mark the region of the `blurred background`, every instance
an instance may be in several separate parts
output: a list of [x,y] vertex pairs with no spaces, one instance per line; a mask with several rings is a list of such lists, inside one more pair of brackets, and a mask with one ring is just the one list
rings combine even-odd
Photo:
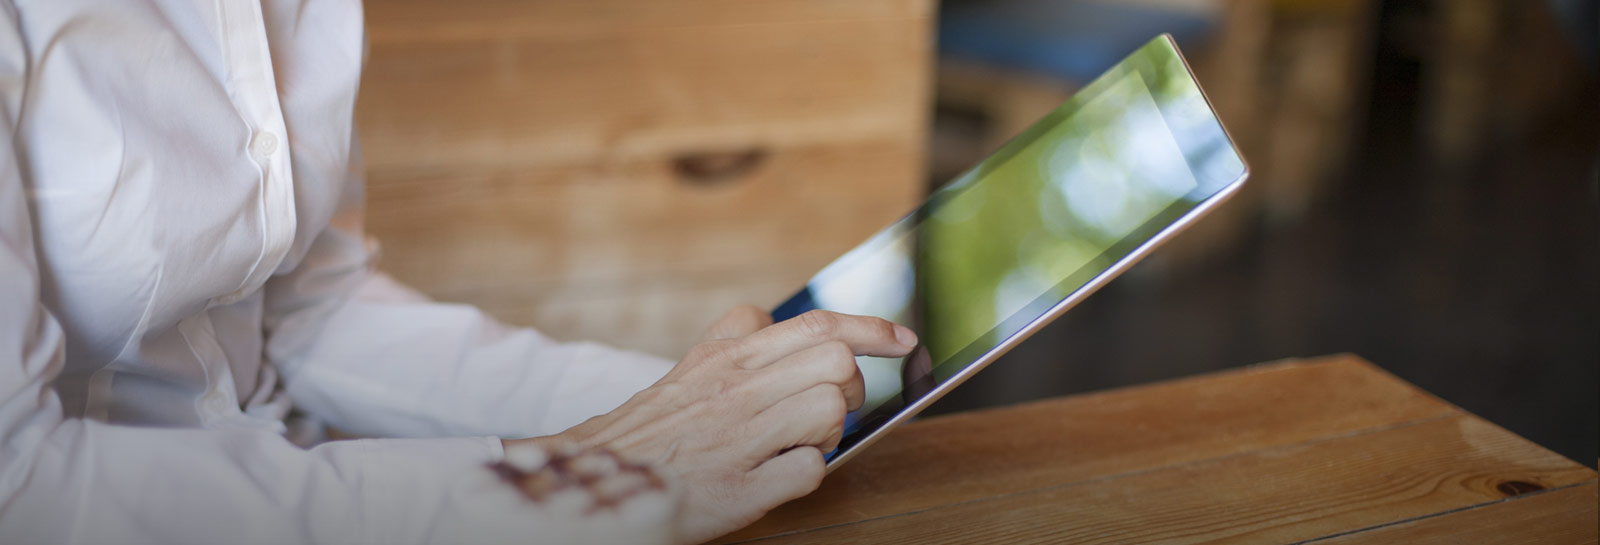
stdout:
[[369,172],[369,229],[384,244],[383,268],[438,298],[480,305],[507,322],[536,326],[557,337],[595,339],[675,358],[728,305],[781,302],[821,266],[915,206],[927,192],[978,160],[1155,34],[1172,32],[1255,172],[1242,195],[937,404],[932,412],[964,410],[1161,380],[1288,357],[1353,352],[1457,405],[1588,465],[1600,457],[1600,107],[1596,51],[1600,14],[1595,0],[1016,0],[746,1],[370,0],[367,5],[371,50],[359,110]]

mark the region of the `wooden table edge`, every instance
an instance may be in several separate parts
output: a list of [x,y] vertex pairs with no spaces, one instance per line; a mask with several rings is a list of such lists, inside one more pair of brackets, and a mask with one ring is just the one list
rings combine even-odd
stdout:
[[[1286,448],[1299,448],[1345,437],[1352,437],[1412,426],[1447,418],[1462,418],[1476,420],[1495,427],[1531,445],[1538,444],[1498,426],[1407,381],[1359,355],[1341,353],[1322,356],[1287,358],[1175,378],[1170,380],[1136,384],[1066,396],[1033,400],[1020,403],[935,416],[923,420],[980,417],[985,414],[1059,402],[1064,398],[1084,399],[1123,395],[1141,390],[1217,379],[1221,377],[1286,372],[1317,367],[1354,366],[1365,372],[1380,375],[1389,381],[1404,386],[1406,390],[1440,405],[1437,412],[1407,420],[1365,427],[1269,447],[1104,475],[1078,481],[1056,483],[1047,487],[1014,491],[1005,495],[1035,493],[1047,489],[1081,485],[1090,482],[1107,482],[1155,470],[1212,462],[1221,459]],[[1593,468],[1564,456],[1559,456],[1589,473],[1586,479],[1544,490],[1456,508],[1295,542],[1310,543],[1425,520],[1450,514],[1488,508],[1548,493],[1596,483],[1600,478]],[[903,512],[759,536],[746,536],[734,541],[712,540],[719,544],[749,543],[794,536],[831,528],[848,526],[945,508],[963,503],[987,501],[995,498],[987,497]]]

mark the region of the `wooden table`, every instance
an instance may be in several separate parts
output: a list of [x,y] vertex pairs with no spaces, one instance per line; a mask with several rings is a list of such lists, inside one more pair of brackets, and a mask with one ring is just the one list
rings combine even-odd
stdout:
[[1597,544],[1597,473],[1437,398],[1352,355],[1262,365],[1181,380],[922,420],[895,432],[828,477],[818,492],[782,507],[720,543],[1288,543]]

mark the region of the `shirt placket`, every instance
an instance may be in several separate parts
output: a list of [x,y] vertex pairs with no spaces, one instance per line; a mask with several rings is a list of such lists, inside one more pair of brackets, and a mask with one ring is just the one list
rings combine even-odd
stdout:
[[262,245],[258,258],[247,276],[237,289],[218,298],[217,304],[230,304],[242,299],[260,286],[287,254],[295,236],[296,216],[288,135],[279,99],[262,9],[257,1],[219,0],[221,30],[220,41],[227,64],[227,77],[232,101],[251,132],[246,152],[261,174],[258,200]]

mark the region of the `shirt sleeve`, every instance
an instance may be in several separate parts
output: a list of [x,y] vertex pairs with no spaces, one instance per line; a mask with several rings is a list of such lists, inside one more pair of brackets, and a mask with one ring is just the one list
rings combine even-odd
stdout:
[[128,427],[66,417],[52,383],[64,365],[63,331],[39,298],[40,283],[29,209],[13,134],[26,83],[27,61],[13,4],[0,0],[0,279],[0,422],[0,543],[463,543],[529,541],[664,542],[674,537],[669,525],[676,500],[666,493],[643,497],[639,503],[626,503],[615,509],[580,509],[582,497],[566,506],[534,502],[484,465],[501,457],[499,441],[489,438],[363,440],[332,442],[310,450],[299,449],[274,432],[246,429],[164,429]]
[[454,435],[535,436],[554,434],[613,409],[666,374],[673,361],[589,342],[558,342],[532,329],[507,327],[472,306],[434,302],[374,269],[377,245],[363,236],[364,177],[359,144],[352,136],[350,167],[336,214],[292,269],[271,278],[265,288],[266,354],[278,369],[296,406],[343,430],[362,435],[393,437],[429,437]]
[[329,298],[327,313],[304,312],[279,318],[279,327],[305,328],[317,334],[286,351],[282,336],[272,337],[269,345],[295,405],[346,432],[383,437],[428,437],[462,435],[525,437],[554,434],[613,409],[663,376],[671,368],[671,361],[588,342],[557,342],[531,329],[506,327],[472,306],[432,302],[382,273],[356,274],[354,292]]

